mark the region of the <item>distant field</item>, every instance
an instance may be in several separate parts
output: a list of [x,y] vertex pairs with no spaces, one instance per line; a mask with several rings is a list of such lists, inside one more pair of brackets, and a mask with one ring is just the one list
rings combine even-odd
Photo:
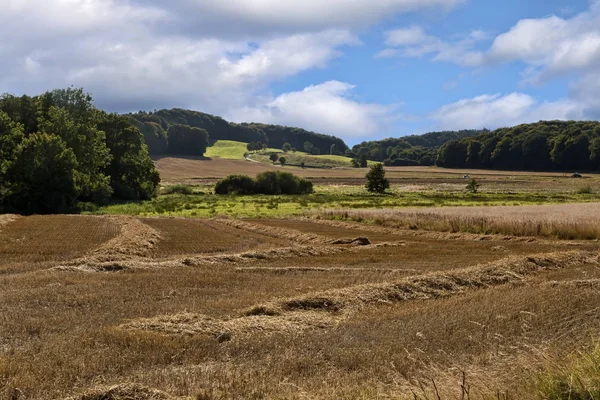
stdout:
[[208,147],[204,157],[212,158],[216,157],[218,158],[239,160],[243,160],[243,156],[246,151],[247,153],[246,146],[248,144],[240,142],[224,140],[220,140],[215,142],[213,146]]
[[[597,369],[579,370],[581,363],[596,359],[593,351],[600,326],[600,265],[598,241],[563,241],[535,235],[524,237],[402,229],[350,222],[308,219],[203,219],[67,216],[5,217],[0,223],[0,289],[0,399],[95,399],[178,400],[249,398],[323,399],[346,398],[452,399],[456,398],[537,399],[554,387],[565,387],[573,370],[589,388],[599,384]],[[586,209],[579,205],[553,209],[549,214],[579,220]]]
[[[349,167],[351,159],[347,157],[334,155],[322,155],[314,156],[301,151],[291,152],[284,153],[281,149],[270,148],[257,152],[249,152],[252,160],[260,162],[264,164],[272,164],[269,158],[270,153],[276,153],[281,157],[285,157],[288,165],[300,166],[303,161],[307,168],[315,168]],[[216,158],[232,160],[243,160],[243,155],[248,152],[247,147],[247,143],[225,140],[220,140],[215,142],[213,146],[208,147],[204,157],[209,158]]]
[[[467,180],[462,177],[466,175],[477,180],[481,185],[481,191],[534,192],[572,192],[588,186],[595,192],[600,192],[600,174],[585,174],[583,179],[571,178],[569,173],[475,170],[446,169],[434,167],[386,167],[386,175],[395,186],[408,190],[422,191],[427,190],[456,191],[464,190]],[[362,168],[310,168],[302,169],[298,167],[273,165],[269,162],[265,164],[242,160],[216,159],[161,157],[155,159],[163,184],[182,183],[194,184],[203,183],[213,183],[217,180],[231,174],[245,174],[253,176],[268,170],[287,171],[312,180],[317,184],[363,186],[368,169]],[[321,157],[337,157],[335,156],[317,156]]]

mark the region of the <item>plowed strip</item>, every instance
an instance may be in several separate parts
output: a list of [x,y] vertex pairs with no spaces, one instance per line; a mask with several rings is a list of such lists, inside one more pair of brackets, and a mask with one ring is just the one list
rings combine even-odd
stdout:
[[157,257],[166,257],[175,255],[192,254],[235,253],[251,250],[285,246],[292,244],[283,238],[277,238],[264,235],[259,232],[252,232],[222,223],[216,220],[184,219],[149,218],[142,221],[160,232],[162,239],[154,248],[150,255]]
[[52,215],[53,216],[34,216],[17,218],[0,230],[0,264],[13,261],[26,262],[37,262],[72,259],[80,256],[98,247],[117,236],[120,230],[118,225],[108,218],[104,217]]

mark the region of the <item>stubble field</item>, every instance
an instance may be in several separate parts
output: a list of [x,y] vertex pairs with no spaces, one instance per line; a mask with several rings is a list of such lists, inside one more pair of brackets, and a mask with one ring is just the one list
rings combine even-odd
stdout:
[[[594,370],[599,356],[594,350],[600,325],[600,263],[597,240],[560,240],[560,232],[481,232],[474,229],[449,229],[443,224],[405,225],[411,210],[406,215],[389,210],[375,218],[319,214],[303,217],[246,219],[226,218],[194,219],[121,216],[3,216],[0,220],[0,399],[131,399],[402,398],[417,399],[492,398],[543,398],[578,385],[584,390],[599,389]],[[553,214],[582,221],[590,205],[566,206]],[[447,216],[438,210],[425,211],[429,221],[468,215],[468,209]],[[511,209],[516,218],[542,218],[527,210]],[[508,210],[494,210],[493,215],[508,215]],[[567,229],[570,225],[554,225],[555,230]]]

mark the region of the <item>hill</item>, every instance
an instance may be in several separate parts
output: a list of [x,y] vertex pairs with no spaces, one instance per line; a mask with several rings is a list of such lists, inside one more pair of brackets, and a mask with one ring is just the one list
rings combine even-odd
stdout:
[[509,128],[503,128],[473,136],[447,142],[440,148],[436,161],[437,166],[460,168],[466,167],[473,168],[505,169],[512,170],[555,170],[559,171],[596,170],[600,169],[600,123],[596,121],[542,121],[532,124],[524,124]]
[[[218,140],[228,140],[248,143],[252,142],[263,143],[272,147],[281,148],[286,143],[299,150],[310,149],[312,154],[330,153],[332,149],[334,154],[342,155],[349,149],[343,140],[336,137],[317,133],[298,128],[275,125],[249,123],[237,124],[229,122],[220,117],[200,112],[175,108],[170,110],[165,109],[153,112],[140,112],[127,115],[131,123],[137,127],[143,133],[151,155],[170,154],[176,154],[170,148],[170,130],[177,126],[198,129],[188,133],[188,137],[197,137],[206,134],[211,144]],[[203,148],[194,146],[196,150],[193,155],[204,155]]]
[[382,162],[390,166],[404,166],[433,165],[436,160],[438,149],[447,142],[454,140],[459,140],[487,132],[487,130],[462,130],[460,131],[448,131],[432,132],[421,135],[413,135],[396,138],[389,138],[378,141],[366,141],[354,146],[351,151],[351,156],[358,159],[362,156],[370,160]]

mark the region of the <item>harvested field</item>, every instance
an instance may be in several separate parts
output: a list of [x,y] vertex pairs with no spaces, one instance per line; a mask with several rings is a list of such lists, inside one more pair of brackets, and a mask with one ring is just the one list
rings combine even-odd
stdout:
[[540,235],[516,236],[406,229],[347,221],[300,219],[263,220],[37,216],[17,218],[0,226],[0,271],[9,273],[0,274],[0,399],[150,399],[375,398],[438,399],[467,398],[537,398],[543,375],[570,353],[592,349],[600,324],[600,265],[597,240],[566,241]]
[[256,232],[251,232],[214,220],[171,219],[167,218],[146,218],[141,220],[145,223],[161,233],[162,239],[152,251],[153,257],[167,257],[175,255],[195,254],[238,253],[254,249],[265,249],[273,247],[289,246],[290,242],[283,238],[272,237]]
[[111,218],[71,216],[31,216],[33,217],[8,218],[9,222],[0,226],[0,265],[10,262],[18,262],[37,263],[46,261],[67,260],[81,256],[86,253],[117,237],[120,233],[120,225]]

